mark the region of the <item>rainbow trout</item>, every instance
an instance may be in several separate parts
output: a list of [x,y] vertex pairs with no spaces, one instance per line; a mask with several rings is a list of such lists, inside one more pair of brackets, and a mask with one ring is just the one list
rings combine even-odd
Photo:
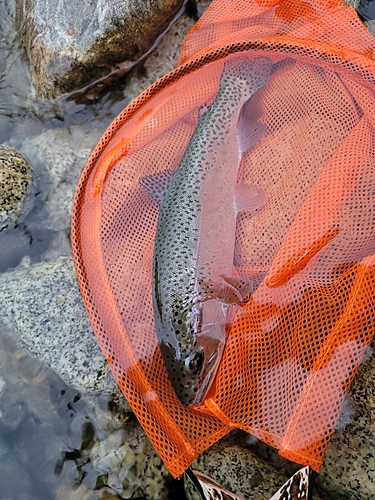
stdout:
[[242,114],[243,104],[266,84],[272,65],[269,59],[263,57],[250,61],[246,56],[225,61],[218,92],[212,104],[205,109],[201,108],[198,123],[176,172],[166,171],[140,179],[140,186],[154,198],[160,207],[155,241],[153,263],[153,302],[156,330],[161,350],[172,385],[181,403],[186,406],[195,406],[201,404],[214,379],[225,346],[228,307],[246,301],[252,292],[252,284],[233,275],[233,261],[237,212],[257,209],[265,203],[264,193],[254,185],[237,184],[238,173],[243,152],[255,145],[264,133],[264,126],[258,123],[247,123]]

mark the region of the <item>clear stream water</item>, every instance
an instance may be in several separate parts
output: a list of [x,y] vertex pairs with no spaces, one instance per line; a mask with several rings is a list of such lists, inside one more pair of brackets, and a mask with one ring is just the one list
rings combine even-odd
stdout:
[[[26,149],[26,156],[33,156],[32,149],[29,155],[27,143],[51,129],[64,129],[70,132],[74,129],[75,133],[87,141],[89,149],[94,146],[97,140],[110,123],[135,95],[127,96],[122,84],[88,105],[78,104],[64,97],[52,101],[42,99],[35,91],[31,83],[29,69],[24,51],[20,45],[17,33],[15,29],[13,0],[0,1],[0,144],[5,143],[24,153]],[[12,267],[16,267],[25,255],[30,256],[32,263],[40,260],[43,254],[48,248],[56,233],[53,228],[45,228],[41,223],[46,215],[44,207],[48,195],[49,179],[42,161],[32,161],[36,184],[33,209],[29,215],[17,226],[9,224],[0,234],[1,257],[0,262],[0,272]]]
[[[32,209],[17,225],[11,223],[0,232],[0,274],[18,266],[25,257],[31,264],[55,258],[59,255],[69,255],[69,213],[62,221],[51,216],[51,196],[61,196],[65,184],[69,186],[70,198],[80,172],[65,172],[59,184],[54,185],[53,174],[54,166],[48,165],[38,151],[39,147],[54,150],[54,142],[43,144],[43,138],[63,137],[66,142],[67,153],[76,147],[89,152],[114,118],[149,83],[137,69],[122,82],[98,97],[93,97],[90,103],[78,104],[64,97],[52,101],[43,99],[35,92],[30,80],[29,68],[15,28],[14,0],[0,0],[0,144],[4,143],[24,153],[31,161],[34,171],[35,184]],[[10,339],[2,320],[0,303],[0,500],[90,500],[120,498],[112,495],[99,495],[103,481],[90,461],[87,451],[91,446],[95,432],[90,415],[90,404],[75,390],[65,384],[51,369],[16,346]],[[81,484],[98,491],[98,495],[84,494],[72,486]],[[159,76],[170,70],[173,66],[160,68]],[[86,159],[80,156],[81,169]],[[176,497],[184,498],[180,489]],[[63,148],[59,154],[64,157]]]
[[[16,346],[9,338],[0,313],[0,500],[43,500],[101,498],[99,490],[96,497],[77,492],[75,497],[73,485],[86,484],[92,489],[100,488],[103,481],[90,462],[86,451],[92,443],[94,432],[87,403],[77,391],[67,386],[51,369]],[[132,72],[133,87],[124,81],[88,103],[78,104],[64,97],[52,101],[43,99],[35,92],[30,80],[29,68],[15,28],[15,0],[0,0],[0,144],[7,144],[20,151],[31,160],[35,180],[32,209],[18,224],[9,223],[0,233],[0,273],[16,268],[25,257],[31,264],[69,253],[69,214],[62,223],[50,218],[51,191],[53,167],[47,165],[37,150],[44,147],[53,151],[54,144],[43,144],[41,137],[66,137],[67,152],[77,144],[89,153],[109,124],[140,90],[141,84],[137,84],[137,70]],[[79,175],[76,171],[70,178],[68,171],[65,183],[70,186],[70,199]],[[80,169],[84,166],[85,158],[80,158]],[[160,68],[164,74],[170,68]],[[76,142],[68,142],[72,136]],[[103,498],[118,498],[110,495]]]

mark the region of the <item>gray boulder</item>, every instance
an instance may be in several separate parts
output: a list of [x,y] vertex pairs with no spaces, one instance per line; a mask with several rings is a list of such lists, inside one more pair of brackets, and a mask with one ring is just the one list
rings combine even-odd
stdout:
[[17,24],[24,37],[26,49],[29,60],[33,84],[41,95],[51,97],[76,90],[112,73],[124,73],[153,48],[160,37],[168,28],[181,10],[185,0],[78,0],[71,2],[48,0],[17,0],[19,4],[17,11]]
[[323,467],[317,482],[318,487],[324,490],[331,500],[366,500],[375,497],[375,423],[374,419],[375,411],[375,355],[374,351],[375,339],[363,363],[359,369],[350,388],[349,397],[351,411],[343,426],[335,431],[326,453]]
[[26,257],[18,268],[7,273],[0,274],[0,302],[2,306],[0,316],[0,324],[7,327],[17,345],[25,349],[32,355],[38,358],[54,369],[65,382],[85,394],[100,394],[104,391],[118,393],[117,387],[110,375],[110,371],[93,332],[81,298],[71,258],[62,257],[54,262],[44,262],[30,267]]
[[[262,460],[254,453],[250,450],[239,444],[235,434],[223,439],[197,458],[193,465],[193,469],[203,472],[210,477],[227,490],[237,495],[241,498],[252,500],[269,500],[276,491],[289,479],[282,467],[275,468],[270,464]],[[186,497],[190,500],[200,500],[200,497],[189,479],[185,476],[184,480]],[[322,500],[319,496],[315,495],[312,500]]]

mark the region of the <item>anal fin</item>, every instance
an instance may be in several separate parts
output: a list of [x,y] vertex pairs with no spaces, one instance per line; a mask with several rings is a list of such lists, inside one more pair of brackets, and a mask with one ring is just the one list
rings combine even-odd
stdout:
[[173,175],[172,171],[167,169],[163,171],[140,178],[139,183],[140,187],[150,195],[156,202],[160,206],[163,200],[171,179]]
[[220,301],[229,306],[244,303],[248,301],[253,291],[253,283],[249,280],[244,280],[235,276],[229,276],[221,275],[222,282],[216,282],[201,280],[200,285],[203,290],[204,300],[215,299]]
[[250,120],[242,113],[239,120],[238,125],[237,131],[238,137],[238,141],[241,153],[243,153],[248,150],[255,146],[264,136],[266,132],[266,127],[262,123]]

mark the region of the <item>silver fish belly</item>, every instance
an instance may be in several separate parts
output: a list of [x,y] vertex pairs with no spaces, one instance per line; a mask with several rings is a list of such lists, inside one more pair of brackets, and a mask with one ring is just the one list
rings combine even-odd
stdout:
[[266,84],[272,65],[268,58],[258,58],[251,61],[245,56],[225,61],[218,92],[212,104],[201,115],[178,168],[168,183],[163,173],[153,179],[143,180],[140,185],[156,199],[167,185],[164,197],[158,200],[160,208],[155,240],[153,264],[153,301],[156,331],[170,380],[181,403],[186,406],[195,406],[201,404],[214,379],[225,344],[228,306],[245,301],[252,291],[250,283],[239,280],[233,273],[233,264],[236,218],[239,211],[255,209],[265,204],[262,191],[251,185],[237,185],[237,179],[243,151],[253,146],[260,138],[263,131],[257,126],[246,124],[241,113],[244,103]]

